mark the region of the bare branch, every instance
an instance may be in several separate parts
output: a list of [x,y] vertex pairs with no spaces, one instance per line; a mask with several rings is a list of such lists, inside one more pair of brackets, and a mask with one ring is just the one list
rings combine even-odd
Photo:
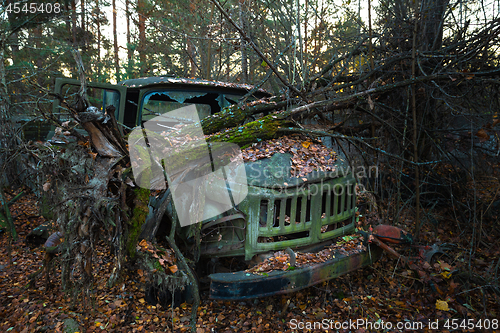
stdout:
[[262,60],[266,62],[266,63],[270,68],[276,75],[281,82],[294,93],[299,96],[305,101],[307,101],[305,95],[287,81],[278,71],[274,65],[274,62],[268,59],[248,36],[236,23],[222,7],[217,0],[210,0],[215,4],[219,10],[223,15],[235,28],[241,35],[244,40],[252,47]]

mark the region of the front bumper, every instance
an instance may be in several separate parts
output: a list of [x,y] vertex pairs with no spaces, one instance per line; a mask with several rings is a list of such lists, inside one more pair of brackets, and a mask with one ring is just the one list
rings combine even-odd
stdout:
[[221,300],[242,300],[284,294],[297,291],[316,284],[335,278],[371,264],[380,258],[382,251],[378,246],[368,245],[368,250],[357,253],[348,255],[336,253],[335,257],[324,262],[304,267],[299,267],[292,270],[282,271],[280,270],[261,275],[241,271],[233,273],[221,273],[211,274],[210,298]]

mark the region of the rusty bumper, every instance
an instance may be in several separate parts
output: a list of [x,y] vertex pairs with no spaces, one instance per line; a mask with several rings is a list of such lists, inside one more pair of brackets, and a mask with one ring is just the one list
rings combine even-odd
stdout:
[[267,274],[261,275],[254,274],[243,271],[232,273],[219,273],[210,275],[211,282],[210,291],[210,298],[222,300],[241,300],[290,293],[335,278],[371,264],[380,258],[382,251],[378,246],[370,246],[369,250],[354,254],[348,255],[336,254],[335,257],[324,262],[301,268],[296,268],[292,270],[282,271],[273,271]]

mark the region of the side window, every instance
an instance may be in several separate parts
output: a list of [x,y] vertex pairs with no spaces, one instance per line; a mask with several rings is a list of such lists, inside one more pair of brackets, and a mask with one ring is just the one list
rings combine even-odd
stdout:
[[129,90],[127,93],[124,110],[123,119],[123,124],[125,125],[124,132],[127,132],[136,126],[137,122],[137,114],[139,99],[139,91]]
[[[90,105],[95,107],[102,112],[109,106],[115,106],[115,116],[119,124],[123,124],[123,109],[125,104],[125,100],[127,88],[122,86],[102,83],[87,83],[87,94]],[[72,79],[62,78],[57,78],[54,91],[57,94],[63,97],[66,102],[70,105],[74,104],[77,100],[78,94],[80,87],[80,81]],[[71,119],[70,111],[60,105],[60,101],[56,99],[53,104],[53,114],[63,122]],[[50,139],[53,137],[55,128],[52,128],[45,139]],[[81,127],[76,129],[86,136],[86,133]]]
[[[115,115],[118,119],[118,114],[120,107],[120,92],[116,90],[112,89],[108,89],[96,87],[88,86],[87,89],[87,93],[88,99],[90,104],[103,112],[104,112],[105,108],[111,105],[115,106]],[[69,104],[75,103],[80,87],[79,85],[71,84],[63,84],[59,93]],[[63,108],[59,106],[55,112],[60,119],[63,120],[68,119],[69,117],[68,111]]]

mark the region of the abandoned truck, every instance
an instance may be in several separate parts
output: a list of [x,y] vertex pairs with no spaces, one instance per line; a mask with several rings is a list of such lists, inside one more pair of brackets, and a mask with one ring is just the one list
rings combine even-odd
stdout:
[[[353,251],[345,251],[339,244],[346,241],[355,230],[356,214],[356,182],[343,160],[330,154],[326,158],[327,169],[300,174],[300,170],[291,170],[297,150],[307,149],[311,143],[290,138],[287,149],[278,149],[273,153],[256,159],[251,157],[259,150],[259,144],[246,149],[245,167],[247,180],[247,195],[231,209],[201,222],[200,264],[209,263],[210,269],[205,271],[210,279],[210,298],[232,300],[267,296],[295,291],[342,275],[370,264],[381,256],[380,247],[360,243]],[[199,80],[164,77],[124,80],[117,85],[105,84],[89,84],[89,101],[101,111],[111,104],[116,108],[115,115],[124,135],[158,116],[186,105],[194,105],[200,120],[236,102],[251,90],[251,86]],[[168,230],[176,209],[171,199],[165,215],[160,221],[148,215],[140,237],[151,241],[163,231]],[[57,79],[55,92],[67,97],[76,92],[80,85],[79,80]],[[177,234],[183,241],[179,243],[188,254],[193,242],[183,227]],[[168,190],[160,197],[150,197],[150,206],[156,206],[169,194]],[[205,202],[205,210],[218,206],[218,197]],[[272,263],[287,262],[281,269],[264,269]],[[256,90],[251,98],[262,98],[270,95],[262,90]],[[62,112],[59,104],[54,102],[54,113]],[[219,268],[229,261],[233,267]],[[325,147],[317,146],[313,150],[329,150]],[[232,265],[238,259],[238,265]]]

